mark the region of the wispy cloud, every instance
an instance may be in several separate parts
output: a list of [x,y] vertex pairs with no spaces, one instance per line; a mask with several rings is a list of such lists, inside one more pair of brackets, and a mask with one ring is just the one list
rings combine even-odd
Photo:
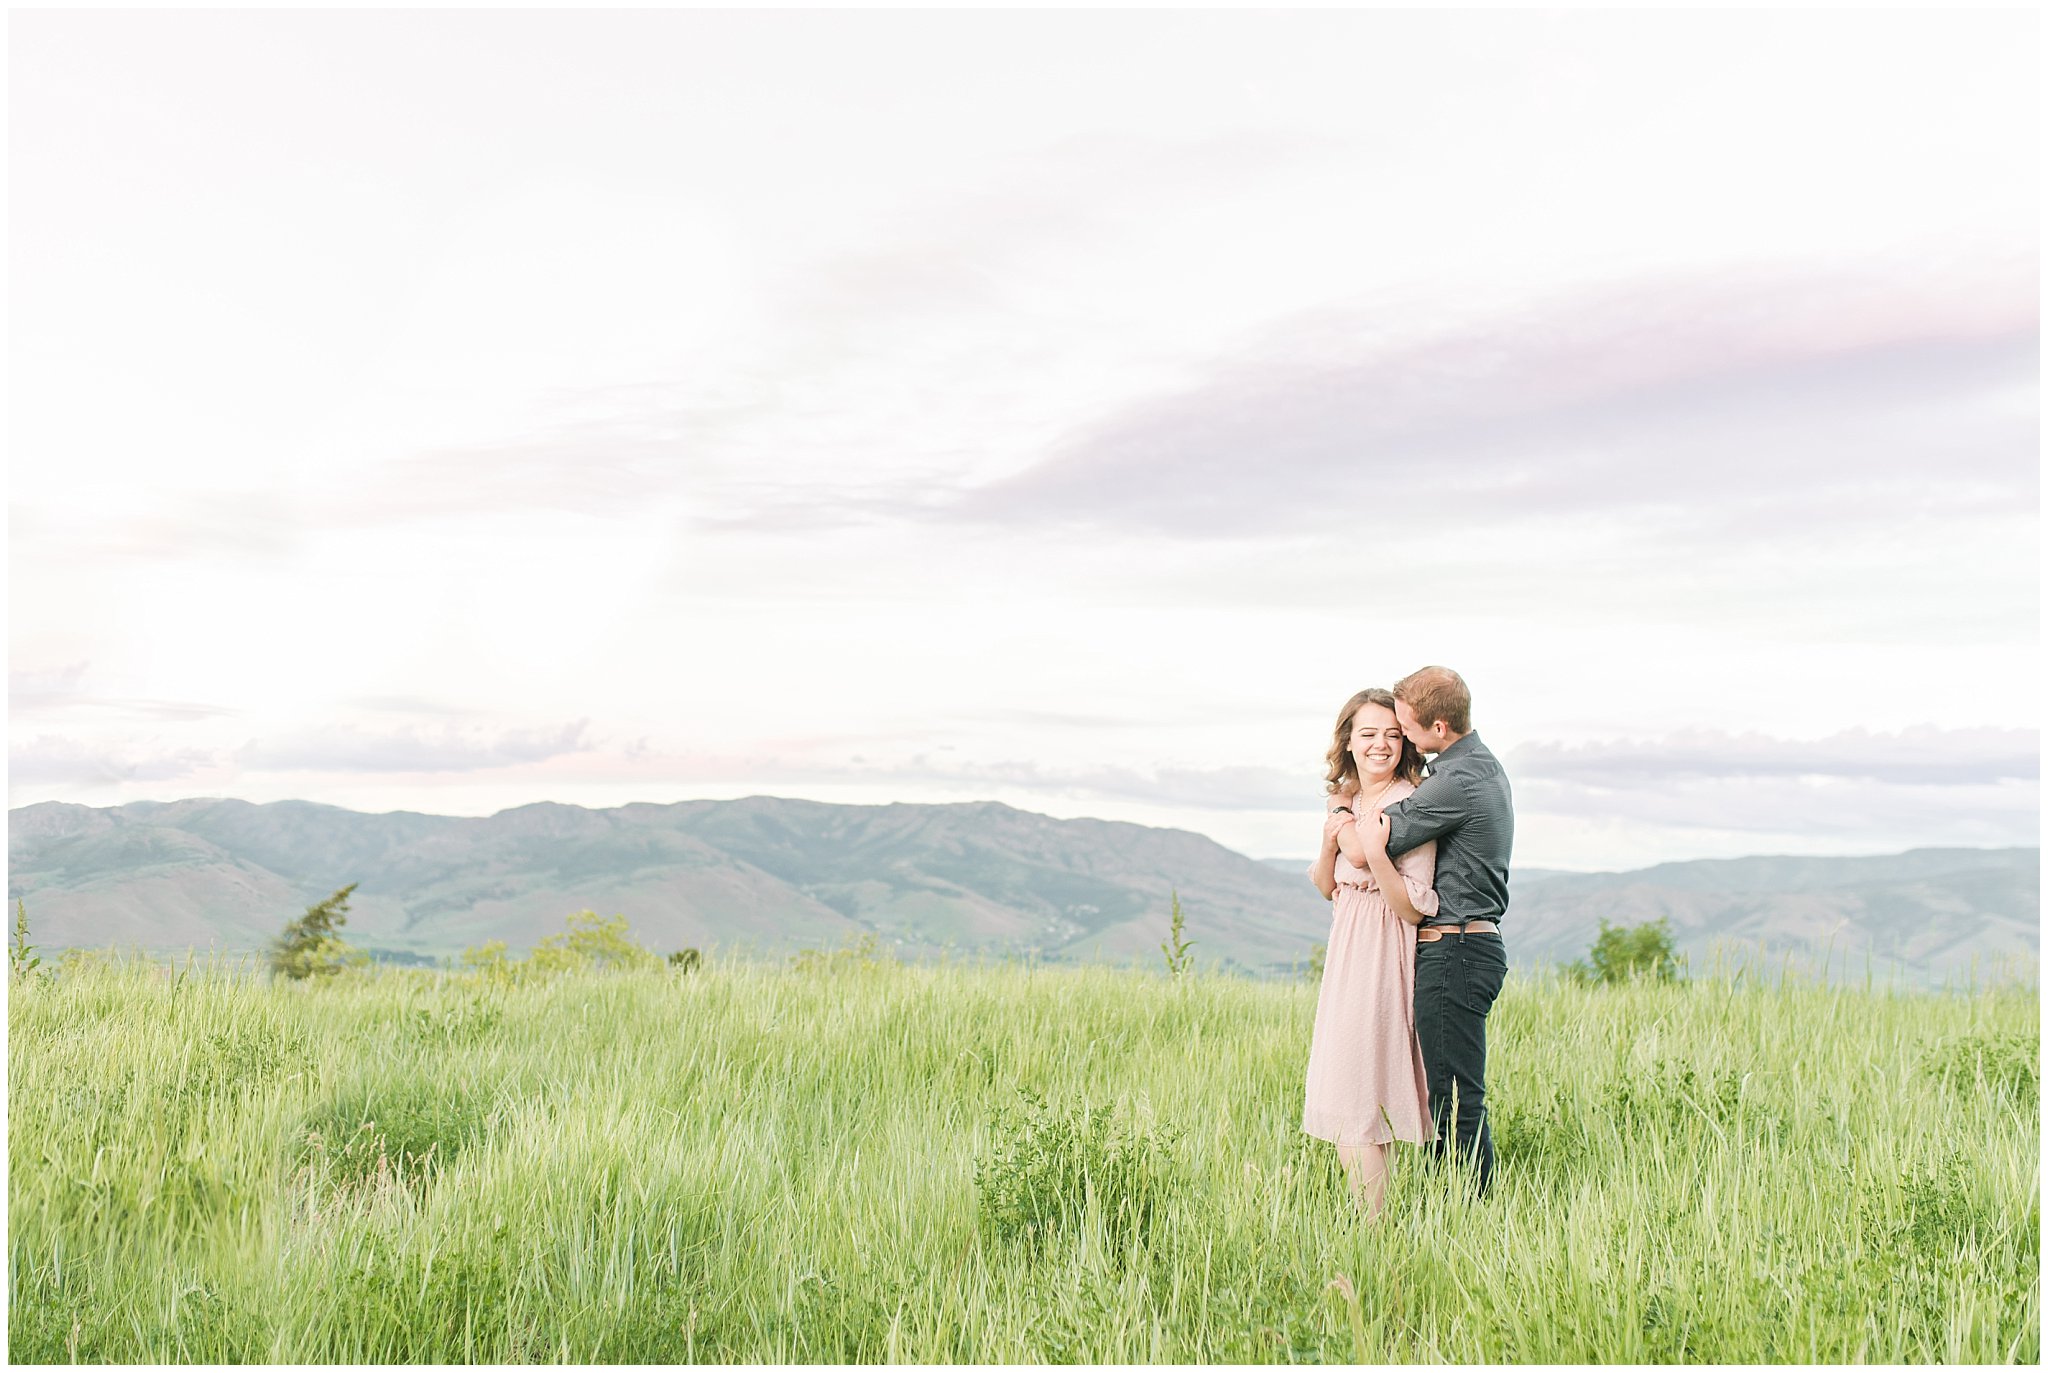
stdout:
[[1517,774],[1621,790],[1660,786],[1680,779],[1823,778],[1930,787],[1972,786],[2039,779],[2039,732],[2031,729],[1942,729],[1929,727],[1888,734],[1855,729],[1812,741],[1787,741],[1756,734],[1731,735],[1712,731],[1681,731],[1657,740],[1574,745],[1546,741],[1521,746],[1507,760]]
[[1712,535],[1778,533],[1824,513],[1831,523],[2009,509],[2036,496],[2034,385],[2038,354],[2032,271],[2017,266],[1993,279],[1920,292],[1862,279],[1747,274],[1601,287],[1435,329],[1389,310],[1330,315],[1277,332],[1217,366],[1200,385],[1085,428],[1040,464],[959,496],[947,514],[990,523],[1073,523],[1197,536],[1355,526],[1368,511],[1455,510],[1461,524],[1589,514],[1677,515]]
[[[799,264],[759,300],[758,344],[668,383],[553,388],[544,399],[556,421],[491,440],[364,460],[342,479],[246,490],[162,491],[152,513],[113,521],[55,521],[26,511],[24,533],[102,555],[166,561],[290,555],[311,534],[402,525],[417,520],[537,512],[614,516],[666,501],[683,507],[701,529],[805,531],[899,518],[907,507],[959,494],[962,437],[986,444],[991,406],[1033,411],[1043,399],[1013,381],[1073,354],[1072,328],[1037,316],[1030,283],[1077,257],[1129,242],[1143,218],[1190,208],[1305,165],[1357,151],[1351,141],[1304,131],[1230,130],[1180,139],[1119,133],[1072,138],[905,206],[897,216],[848,235],[832,252]],[[886,453],[891,476],[848,480],[851,453],[868,462]],[[1039,427],[1069,422],[1070,415],[1036,414]]]
[[[2038,827],[2038,731],[1927,729],[1884,734],[1853,730],[1812,742],[1688,731],[1657,740],[1578,746],[1543,741],[1515,747],[1505,758],[1521,814],[1579,820],[1644,823],[1672,829],[1838,838],[1860,834],[1897,836],[1899,844],[2027,844]],[[907,789],[937,788],[961,796],[1016,794],[1089,798],[1207,812],[1287,812],[1313,807],[1320,779],[1275,767],[1158,768],[1060,768],[1023,761],[960,763],[922,754],[902,762],[857,766],[813,762],[788,769],[781,781],[863,782]]]
[[[1519,749],[1508,761],[1520,818],[1648,825],[1669,832],[1746,833],[1783,845],[1794,835],[1835,842],[1858,838],[1903,848],[1933,845],[2028,845],[2038,838],[2038,764],[2032,731],[1957,731],[1903,751],[1886,736],[1841,736],[1815,744],[1755,738],[1702,757],[1692,740],[1608,750],[1572,750],[1553,745]],[[1141,803],[1169,812],[1307,812],[1318,803],[1318,780],[1274,767],[1056,769],[1021,763],[957,766],[923,760],[879,771],[895,786],[943,787],[961,796],[1019,793]],[[812,777],[877,780],[877,773],[825,768],[812,770]],[[1599,764],[1601,754],[1621,760],[1611,769]]]
[[[1575,809],[1594,809],[1600,796],[1616,815],[1633,811],[1642,795],[1661,791],[1701,799],[1741,795],[1701,785],[1795,782],[1858,784],[1868,791],[1909,788],[1917,801],[1967,789],[1997,788],[2003,798],[2039,784],[2039,731],[2016,729],[1939,729],[1931,727],[1888,734],[1855,729],[1817,740],[1783,740],[1757,734],[1731,735],[1709,731],[1683,731],[1655,740],[1576,745],[1544,740],[1506,749],[1504,762],[1520,797],[1529,783],[1573,789]],[[957,788],[993,787],[1109,797],[1212,810],[1292,810],[1314,801],[1320,780],[1281,768],[1251,765],[1202,768],[1051,767],[1025,761],[969,764],[919,755],[909,761],[856,769],[811,760],[801,770],[811,776],[945,785]],[[1693,823],[1716,824],[1713,814],[1695,810]],[[1994,811],[2005,816],[2010,806],[2001,799]]]
[[[1267,329],[1172,395],[1128,400],[1099,416],[1015,411],[1046,431],[1035,457],[1008,477],[978,482],[958,453],[998,400],[984,380],[877,399],[859,366],[882,351],[927,376],[940,360],[915,357],[936,312],[970,332],[985,374],[1015,375],[1039,365],[993,324],[1015,309],[993,264],[1102,227],[1075,195],[1147,151],[1137,147],[1083,174],[955,207],[959,224],[922,245],[848,252],[817,268],[788,307],[790,343],[755,364],[779,370],[775,386],[739,373],[699,387],[617,387],[579,402],[611,410],[519,437],[383,459],[337,487],[166,495],[165,510],[105,527],[58,528],[29,511],[24,533],[162,560],[289,553],[309,533],[508,512],[572,512],[605,518],[672,501],[701,529],[800,532],[882,523],[953,523],[1027,530],[1061,526],[1176,538],[1271,537],[1350,530],[1375,509],[1398,530],[1419,510],[1455,510],[1462,526],[1525,527],[1592,518],[1651,539],[1726,546],[1890,525],[1924,531],[1928,519],[2009,514],[2037,503],[2038,325],[2032,264],[1992,263],[1974,277],[1934,272],[1916,284],[1874,275],[1748,271],[1613,283],[1475,311],[1446,296],[1326,311]],[[1249,154],[1234,145],[1165,157],[1153,174],[1167,185]],[[823,470],[788,454],[879,450],[895,457]],[[798,403],[793,376],[816,394]]]
[[[1848,841],[1894,849],[1950,845],[2028,846],[2039,838],[2039,783],[2014,779],[1958,785],[1875,783],[1848,777],[1774,777],[1738,779],[1689,777],[1621,790],[1539,777],[1516,789],[1518,815],[1648,827],[1665,830],[1766,835],[1782,849]],[[1603,866],[1634,866],[1619,859]]]
[[1854,729],[1816,740],[1787,740],[1703,731],[1681,731],[1660,739],[1573,746],[1549,741],[1520,745],[1504,758],[1514,782],[1517,808],[1528,816],[1772,837],[1774,843],[1855,840],[1901,848],[1935,845],[2025,845],[2037,842],[2039,821],[2039,733],[2030,729],[1941,729],[1929,727],[1886,734]]
[[14,716],[50,716],[82,711],[105,717],[124,717],[164,721],[198,720],[239,715],[239,709],[207,703],[94,695],[80,690],[89,664],[83,661],[55,668],[14,670],[9,671],[9,710]]
[[94,788],[132,782],[170,781],[202,773],[218,763],[217,754],[205,749],[168,749],[128,744],[104,745],[61,736],[39,735],[25,743],[9,747],[10,785]]
[[176,562],[214,559],[221,555],[276,559],[296,553],[312,535],[397,526],[420,520],[540,511],[615,517],[686,484],[691,443],[686,430],[662,433],[660,416],[637,420],[575,423],[515,441],[436,450],[375,463],[333,487],[288,488],[206,493],[165,492],[156,513],[110,522],[31,520],[32,534],[101,556]]
[[427,734],[410,727],[390,732],[370,732],[348,727],[254,740],[235,752],[233,761],[252,772],[444,773],[476,771],[537,763],[595,748],[587,736],[589,720],[580,720],[560,726],[498,732],[449,728]]
[[344,703],[351,708],[373,713],[407,716],[454,717],[474,716],[481,713],[478,707],[454,704],[423,697],[404,695],[376,695],[351,698]]
[[10,668],[8,677],[10,700],[17,700],[26,696],[69,696],[77,692],[89,664],[84,660],[59,666],[20,669]]
[[1164,808],[1190,808],[1215,811],[1286,810],[1312,806],[1318,793],[1314,778],[1308,782],[1281,769],[1250,766],[1208,768],[1161,768],[1149,771],[1123,767],[1055,768],[1024,761],[1001,761],[984,764],[953,764],[922,757],[907,762],[869,767],[822,767],[809,769],[816,778],[846,781],[887,781],[901,785],[935,785],[959,792],[1017,791],[1142,802]]

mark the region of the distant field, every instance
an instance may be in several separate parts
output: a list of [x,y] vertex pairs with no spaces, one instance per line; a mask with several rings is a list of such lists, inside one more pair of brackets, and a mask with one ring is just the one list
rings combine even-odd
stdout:
[[[841,956],[804,969],[718,961],[694,973],[579,974],[522,986],[387,968],[312,989],[194,971],[91,966],[11,989],[9,1355],[14,1361],[1122,1362],[2039,1361],[2038,994],[2030,988],[1942,996],[1741,979],[1603,989],[1512,976],[1492,1019],[1491,1072],[1500,1185],[1477,1202],[1404,1153],[1381,1225],[1351,1220],[1330,1148],[1298,1131],[1314,987],[1201,974],[1186,985],[1129,970],[879,965]],[[1355,1312],[1331,1285],[1341,1274],[1360,1294]]]

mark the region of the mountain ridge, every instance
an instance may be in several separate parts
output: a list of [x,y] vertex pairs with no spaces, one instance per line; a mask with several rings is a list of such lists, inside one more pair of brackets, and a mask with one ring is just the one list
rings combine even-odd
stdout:
[[[992,801],[857,806],[753,795],[724,801],[634,802],[596,809],[540,800],[475,818],[402,810],[372,813],[303,800],[262,803],[203,797],[101,808],[47,801],[9,811],[10,896],[28,899],[37,945],[257,948],[308,904],[354,880],[349,936],[392,957],[431,961],[492,937],[527,948],[579,908],[625,914],[641,939],[658,948],[727,946],[774,954],[876,934],[910,958],[950,951],[1032,955],[1053,961],[1155,956],[1177,891],[1202,961],[1268,976],[1298,969],[1329,935],[1330,907],[1306,882],[1307,860],[1251,859],[1192,831],[1089,818],[1059,819]],[[1582,957],[1600,924],[1669,918],[1680,947],[1701,963],[1718,940],[1841,960],[1846,947],[1895,962],[1924,983],[1958,972],[1966,952],[2038,963],[2038,849],[1925,848],[1853,859],[1784,855],[1695,860],[1596,874],[1530,868],[1515,874],[1504,933],[1517,966]],[[1967,950],[1956,946],[1959,921],[1970,921]]]

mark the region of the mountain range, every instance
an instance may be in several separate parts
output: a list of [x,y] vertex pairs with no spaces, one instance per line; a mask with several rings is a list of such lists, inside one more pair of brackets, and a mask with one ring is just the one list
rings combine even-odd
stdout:
[[[259,949],[305,907],[355,882],[345,935],[393,962],[432,962],[492,938],[524,950],[580,909],[625,915],[639,940],[661,952],[689,946],[776,955],[875,935],[907,958],[980,953],[1061,961],[1157,959],[1177,891],[1198,962],[1263,975],[1296,971],[1328,934],[1331,908],[1306,881],[1306,861],[1254,860],[1192,832],[1093,819],[1056,819],[996,803],[860,806],[758,797],[593,809],[542,802],[475,819],[402,812],[367,814],[315,803],[197,799],[97,808],[51,801],[9,811],[9,900],[25,899],[37,947],[131,945],[154,951]],[[1927,986],[1999,965],[2033,978],[2038,961],[2039,853],[2034,849],[1926,849],[1878,858],[1760,857],[1665,864],[1627,873],[1514,872],[1504,934],[1518,966],[1582,958],[1604,920],[1621,926],[1664,917],[1696,968],[1728,952],[1765,950],[1771,959],[1861,978],[1867,966]]]

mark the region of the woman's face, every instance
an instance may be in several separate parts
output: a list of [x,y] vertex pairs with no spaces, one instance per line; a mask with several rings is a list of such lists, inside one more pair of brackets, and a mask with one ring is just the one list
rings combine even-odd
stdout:
[[1393,710],[1383,706],[1367,703],[1359,707],[1354,717],[1348,747],[1357,767],[1362,782],[1369,785],[1384,783],[1393,776],[1401,756],[1403,736],[1400,724]]

